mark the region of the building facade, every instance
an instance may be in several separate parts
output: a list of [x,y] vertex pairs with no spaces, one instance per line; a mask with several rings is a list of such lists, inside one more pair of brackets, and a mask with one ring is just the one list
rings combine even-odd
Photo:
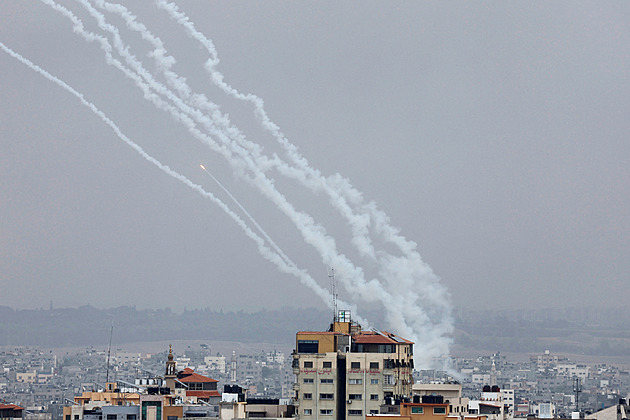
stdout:
[[413,363],[413,343],[391,333],[378,331],[362,331],[360,326],[340,317],[334,321],[328,331],[304,331],[296,333],[296,345],[293,366],[296,377],[295,394],[295,402],[301,419],[331,419],[340,420],[364,417],[369,414],[378,414],[381,406],[387,398],[393,399],[411,395]]

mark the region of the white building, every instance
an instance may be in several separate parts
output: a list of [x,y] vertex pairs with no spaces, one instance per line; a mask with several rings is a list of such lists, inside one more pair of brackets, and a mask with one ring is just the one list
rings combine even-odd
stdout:
[[581,364],[557,364],[556,369],[558,375],[563,375],[569,378],[577,377],[583,380],[587,379],[589,372],[589,367],[585,365]]
[[217,372],[226,373],[226,357],[218,355],[216,356],[208,356],[204,357],[204,363],[209,370],[219,371]]
[[555,404],[550,402],[543,403],[535,404],[534,403],[532,412],[537,415],[541,419],[551,419],[556,417],[556,409]]

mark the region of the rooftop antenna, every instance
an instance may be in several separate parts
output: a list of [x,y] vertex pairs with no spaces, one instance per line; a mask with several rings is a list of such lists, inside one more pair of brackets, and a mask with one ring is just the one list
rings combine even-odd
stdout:
[[107,358],[106,373],[106,384],[109,383],[109,374],[110,360],[111,348],[113,332],[113,328],[114,324],[113,320],[112,320],[109,343],[108,350]]
[[328,274],[328,276],[331,280],[331,292],[333,308],[333,322],[334,322],[338,321],[337,316],[337,299],[338,295],[337,290],[337,284],[333,267],[331,267],[331,271]]

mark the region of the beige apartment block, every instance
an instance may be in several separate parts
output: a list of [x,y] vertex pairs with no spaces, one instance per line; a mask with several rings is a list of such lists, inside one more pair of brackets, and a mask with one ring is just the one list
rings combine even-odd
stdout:
[[381,331],[363,331],[360,326],[347,319],[347,311],[343,311],[346,318],[340,317],[332,323],[328,331],[304,331],[296,333],[296,347],[293,365],[297,381],[295,385],[295,400],[300,418],[306,420],[337,420],[365,418],[367,414],[377,414],[388,397],[394,398],[411,395],[413,360],[413,343],[394,334]]

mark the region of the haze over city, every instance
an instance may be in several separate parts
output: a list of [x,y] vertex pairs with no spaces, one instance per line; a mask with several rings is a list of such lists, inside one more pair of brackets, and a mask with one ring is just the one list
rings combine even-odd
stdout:
[[[180,1],[179,6],[214,44],[220,61],[216,67],[234,89],[263,98],[268,116],[308,161],[326,177],[338,173],[383,210],[405,238],[418,244],[417,251],[437,276],[416,287],[439,290],[433,303],[442,301],[444,286],[454,306],[475,307],[480,301],[495,308],[581,305],[613,306],[622,304],[630,275],[629,175],[630,6],[624,3],[531,2],[517,5],[363,2],[360,8],[351,3],[226,2]],[[215,204],[158,169],[117,137],[113,130],[71,94],[4,52],[0,56],[0,133],[1,137],[0,170],[0,292],[4,305],[21,308],[93,305],[100,308],[116,306],[243,309],[324,306],[322,299],[293,276],[281,272],[260,254],[254,242]],[[83,94],[147,153],[219,197],[235,211],[240,209],[212,178],[224,185],[287,255],[328,290],[330,268],[279,211],[215,153],[202,145],[179,123],[147,101],[134,83],[107,63],[97,42],[86,43],[64,16],[42,2],[3,1],[0,5],[0,42]],[[252,105],[228,97],[213,86],[204,66],[209,53],[161,10],[145,2],[129,1],[124,4],[163,41],[176,62],[172,68],[234,119],[236,126],[269,155],[281,151],[255,118]],[[285,178],[273,179],[299,209],[310,213],[338,243],[339,253],[360,261],[347,223],[328,203],[328,198]],[[151,48],[139,35],[126,28],[122,18],[111,19],[144,63]],[[340,285],[339,298],[372,308],[376,303],[353,297],[352,287]],[[79,4],[66,5],[85,20],[87,30],[100,31]],[[384,279],[385,291],[398,289],[400,279]],[[369,277],[378,270],[369,264],[361,266]],[[384,243],[382,252],[393,252],[391,244]]]

